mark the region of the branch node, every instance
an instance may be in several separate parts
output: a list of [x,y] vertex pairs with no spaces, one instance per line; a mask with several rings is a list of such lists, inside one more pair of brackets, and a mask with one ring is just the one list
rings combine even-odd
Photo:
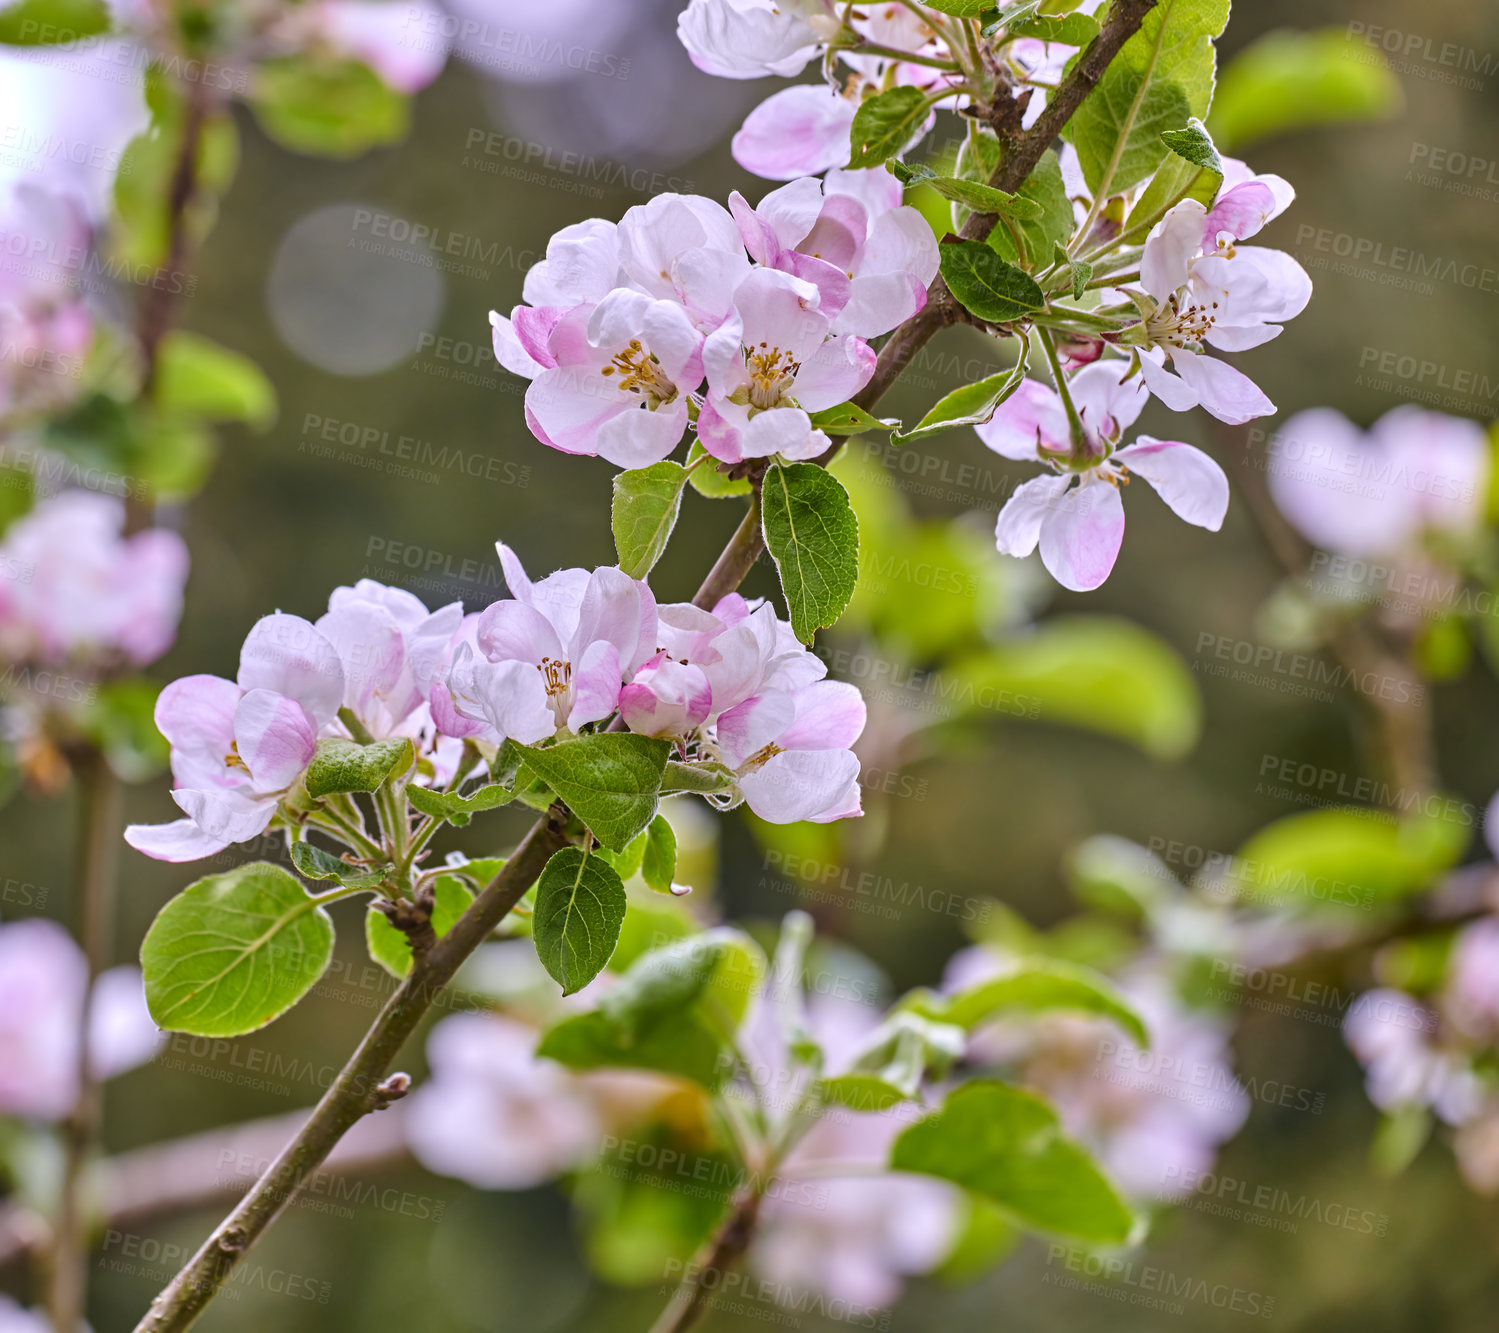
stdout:
[[406,1072],[396,1072],[387,1077],[375,1087],[372,1097],[372,1109],[376,1111],[385,1109],[391,1104],[404,1098],[410,1090],[412,1080]]

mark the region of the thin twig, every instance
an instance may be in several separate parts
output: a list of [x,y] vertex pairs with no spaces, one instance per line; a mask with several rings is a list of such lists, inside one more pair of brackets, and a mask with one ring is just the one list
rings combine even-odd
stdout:
[[90,1058],[90,1016],[97,977],[112,963],[121,821],[121,787],[103,754],[90,745],[71,755],[78,788],[80,810],[79,865],[76,883],[78,936],[87,960],[87,981],[77,1020],[76,1101],[62,1128],[64,1159],[60,1194],[50,1249],[48,1311],[56,1333],[73,1333],[82,1323],[87,1289],[87,1172],[101,1120],[102,1092]]

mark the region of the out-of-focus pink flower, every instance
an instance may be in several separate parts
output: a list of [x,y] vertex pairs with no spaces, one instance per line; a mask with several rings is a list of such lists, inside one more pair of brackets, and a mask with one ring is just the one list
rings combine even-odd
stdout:
[[1390,1112],[1411,1105],[1429,1107],[1448,1124],[1461,1124],[1477,1112],[1482,1099],[1482,1088],[1465,1059],[1440,1048],[1433,1039],[1439,1027],[1435,1011],[1403,992],[1389,988],[1378,988],[1362,994],[1350,1007],[1344,1021],[1344,1040],[1366,1069],[1366,1090],[1373,1104]]
[[604,1126],[583,1080],[536,1054],[538,1032],[521,1022],[497,1015],[457,1014],[436,1025],[427,1043],[432,1078],[412,1096],[406,1124],[413,1152],[430,1170],[462,1179],[481,1188],[514,1190],[534,1187],[582,1163],[598,1149]]
[[[789,1153],[781,1171],[787,1183],[767,1198],[750,1260],[757,1272],[791,1288],[823,1292],[829,1298],[869,1309],[890,1305],[900,1295],[905,1277],[928,1272],[944,1260],[956,1239],[960,1204],[957,1190],[933,1179],[884,1171],[894,1138],[910,1123],[911,1116],[894,1111],[865,1114],[832,1107]],[[824,1050],[827,1073],[841,1073],[881,1020],[877,1009],[832,995],[814,997],[805,1007],[804,1025]],[[743,1036],[750,1059],[780,1103],[794,1097],[790,1058],[774,1017],[775,1004],[768,990],[747,1022]],[[824,1162],[853,1167],[855,1174],[798,1178],[799,1172]],[[799,978],[776,978],[772,985],[799,985]],[[875,1174],[856,1174],[862,1166]]]
[[52,1333],[52,1323],[38,1310],[28,1310],[6,1296],[0,1294],[0,1333]]
[[772,94],[748,115],[731,142],[731,153],[740,166],[765,179],[788,181],[848,165],[850,157],[850,133],[858,101],[820,83],[794,85]]
[[441,37],[443,12],[425,0],[313,0],[308,18],[316,34],[338,51],[364,62],[391,88],[409,95],[427,87],[441,72],[448,54],[446,41]]
[[[1022,1080],[1054,1103],[1067,1129],[1095,1152],[1112,1178],[1137,1199],[1184,1196],[1213,1165],[1219,1145],[1233,1136],[1248,1117],[1249,1099],[1233,1074],[1227,1031],[1210,1017],[1187,1010],[1155,975],[1146,973],[1121,979],[1120,986],[1145,1020],[1153,1044],[1145,1051],[1112,1025],[1071,1015],[1053,1014],[1032,1021],[1002,1020],[981,1026],[969,1039],[972,1058],[1016,1067]],[[974,947],[952,958],[942,986],[947,992],[965,989],[1003,971],[1004,961],[988,948]]]
[[1487,1039],[1499,1036],[1499,917],[1484,917],[1465,928],[1455,938],[1450,961],[1447,982],[1442,998],[1444,1012],[1459,1030],[1472,1038]]
[[1039,547],[1043,563],[1060,584],[1073,591],[1089,591],[1101,585],[1111,572],[1122,544],[1125,522],[1120,486],[1132,475],[1142,476],[1181,519],[1213,531],[1220,529],[1229,501],[1228,481],[1216,461],[1189,444],[1140,436],[1134,444],[1118,448],[1118,440],[1140,413],[1148,396],[1139,378],[1125,379],[1126,364],[1111,359],[1087,365],[1067,382],[1082,425],[1082,448],[1072,441],[1064,405],[1056,390],[1029,379],[977,431],[985,444],[1000,456],[1043,463],[1053,472],[1019,486],[998,515],[995,542],[1000,553],[1023,558]]
[[1325,550],[1354,557],[1412,553],[1426,533],[1469,536],[1482,522],[1491,465],[1486,432],[1476,423],[1405,404],[1382,416],[1366,434],[1330,407],[1313,409],[1293,415],[1275,434],[1268,472],[1268,485],[1280,511],[1307,540]]
[[103,670],[122,661],[140,667],[158,658],[174,641],[188,568],[187,549],[178,534],[157,528],[123,538],[124,506],[119,500],[92,492],[68,491],[45,501],[11,526],[0,546],[0,653],[5,659]]
[[[77,1097],[78,1043],[81,1011],[87,987],[87,965],[81,950],[62,926],[41,917],[0,925],[0,1113],[40,1120],[59,1120],[70,1112]],[[95,1076],[106,1079],[150,1059],[160,1036],[147,1011],[139,969],[124,966],[101,974],[96,982],[89,1026],[90,1060]]]

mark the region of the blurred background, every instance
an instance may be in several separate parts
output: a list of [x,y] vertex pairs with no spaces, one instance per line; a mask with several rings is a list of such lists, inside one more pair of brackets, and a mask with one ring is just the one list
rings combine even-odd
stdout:
[[[503,537],[537,571],[613,560],[606,516],[612,467],[547,451],[525,429],[521,383],[494,364],[486,313],[518,303],[523,276],[556,229],[587,216],[613,217],[661,190],[756,197],[767,187],[734,165],[727,139],[772,85],[711,79],[693,69],[674,34],[675,0],[514,4],[513,28],[555,26],[599,60],[456,59],[416,100],[409,139],[343,163],[293,155],[239,113],[242,159],[180,322],[255,358],[275,383],[280,414],[268,430],[228,429],[206,489],[175,516],[194,558],[181,634],[155,676],[231,672],[245,630],[273,607],[316,618],[332,587],[366,576],[477,609],[502,593],[493,543]],[[1317,791],[1267,777],[1282,761],[1377,780],[1382,762],[1363,700],[1345,686],[1304,698],[1273,672],[1238,681],[1213,673],[1220,642],[1268,643],[1264,609],[1286,573],[1250,518],[1246,495],[1263,482],[1264,437],[1223,430],[1200,412],[1169,420],[1153,405],[1141,429],[1207,448],[1228,470],[1235,494],[1222,535],[1182,525],[1149,493],[1131,493],[1129,535],[1113,578],[1095,595],[1070,596],[1034,569],[978,552],[971,617],[990,632],[1077,610],[1126,616],[1171,646],[1184,668],[1161,682],[1148,723],[1071,727],[1003,707],[899,758],[870,814],[884,840],[873,870],[970,901],[997,901],[1042,928],[1077,912],[1063,869],[1069,848],[1095,833],[1116,833],[1157,850],[1186,877],[1204,855],[1233,850],[1259,826],[1319,800]],[[1364,425],[1435,383],[1388,372],[1406,357],[1474,373],[1479,387],[1430,404],[1486,422],[1495,414],[1498,183],[1469,195],[1429,170],[1430,151],[1499,156],[1499,11],[1455,0],[1260,0],[1235,6],[1219,63],[1273,28],[1331,28],[1357,55],[1376,26],[1410,35],[1409,54],[1390,55],[1404,105],[1379,123],[1277,136],[1252,150],[1251,165],[1293,181],[1299,198],[1263,238],[1299,258],[1317,285],[1310,308],[1281,338],[1240,358],[1283,414],[1329,404]],[[1381,1236],[1303,1218],[1292,1231],[1214,1215],[1200,1199],[1162,1216],[1142,1263],[1267,1297],[1280,1329],[1488,1331],[1499,1308],[1499,1207],[1465,1188],[1446,1149],[1430,1145],[1397,1180],[1368,1169],[1375,1116],[1337,1026],[1247,1009],[1234,1043],[1239,1074],[1315,1093],[1284,1104],[1263,1096],[1217,1162],[1223,1178],[1307,1194],[1389,1219]],[[600,1330],[646,1328],[665,1288],[613,1285],[591,1273],[566,1188],[484,1193],[401,1160],[349,1171],[380,1186],[385,1203],[292,1207],[204,1325],[216,1329]],[[257,1089],[223,1077],[236,1062],[173,1050],[109,1085],[105,1144],[112,1152],[308,1106],[366,1025],[382,983],[367,976],[357,907],[338,906],[340,973],[295,1012],[239,1046],[305,1061],[306,1076]],[[888,993],[936,981],[976,924],[917,903],[884,914],[860,909],[849,885],[862,871],[860,844],[775,844],[815,861],[813,877],[770,872],[761,835],[736,813],[699,857],[696,907],[734,920],[773,920],[798,903],[877,966]],[[1261,1317],[1201,1300],[1172,1315],[1065,1287],[1043,1243],[1029,1240],[990,1272],[915,1280],[879,1327],[1038,1330],[1239,1329]],[[923,444],[920,464],[892,460],[866,436],[849,447],[867,485],[922,519],[967,514],[981,536],[1024,468],[999,460],[963,430]],[[223,1210],[218,1205],[133,1222],[96,1260],[88,1317],[99,1333],[129,1328],[173,1268],[162,1247],[192,1247]],[[1481,660],[1431,692],[1443,788],[1480,809],[1498,785],[1499,681]],[[3,874],[39,895],[13,912],[70,918],[72,810],[19,792],[0,813]],[[683,523],[651,582],[663,599],[688,598],[740,512],[689,492]],[[949,329],[883,407],[907,419],[994,356],[976,331]],[[189,871],[126,854],[116,945],[122,962]],[[1385,264],[1342,265],[1333,235],[1487,268],[1488,278],[1413,280]],[[712,1311],[707,1328],[837,1328],[847,1321],[762,1306]],[[165,779],[129,791],[131,820],[172,818]],[[858,639],[845,630],[823,645],[835,675],[857,675]],[[1473,58],[1461,80],[1433,54],[1450,43]],[[402,1064],[420,1078],[423,1047],[414,1040]],[[22,1274],[12,1263],[0,1283],[20,1295]],[[745,591],[773,592],[764,568]],[[840,869],[814,894],[830,856]]]

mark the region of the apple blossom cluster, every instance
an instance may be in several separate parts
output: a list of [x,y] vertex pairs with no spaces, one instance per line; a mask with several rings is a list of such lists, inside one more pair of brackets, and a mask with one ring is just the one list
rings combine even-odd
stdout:
[[93,680],[125,667],[140,667],[157,660],[175,640],[189,563],[186,545],[178,534],[159,527],[123,536],[125,513],[120,499],[74,489],[46,499],[11,525],[0,542],[0,661],[31,666],[62,667]]
[[[1472,1190],[1487,1195],[1499,1194],[1499,1085],[1494,1078],[1494,1053],[1499,1050],[1499,915],[1491,910],[1453,932],[1443,976],[1428,992],[1416,995],[1388,984],[1364,993],[1350,1006],[1344,1022],[1344,1040],[1365,1069],[1367,1094],[1374,1105],[1390,1115],[1411,1114],[1441,1122],[1454,1131],[1453,1145],[1462,1174]],[[1490,854],[1499,860],[1499,799],[1496,795],[1486,811],[1483,827]],[[1492,874],[1495,865],[1490,863],[1470,870]]]
[[797,641],[770,605],[729,595],[709,613],[687,603],[658,605],[648,586],[614,568],[562,570],[533,583],[514,553],[501,542],[499,550],[511,596],[468,615],[457,601],[432,612],[415,595],[368,580],[334,590],[327,613],[314,622],[278,611],[259,620],[244,641],[235,680],[195,674],[165,687],[156,703],[156,725],[170,743],[175,801],[187,817],[166,825],[132,825],[125,834],[132,847],[163,861],[194,861],[259,835],[306,800],[303,780],[322,740],[411,740],[417,757],[416,782],[445,784],[457,774],[466,741],[491,758],[506,741],[528,746],[575,735],[615,718],[636,734],[673,740],[682,759],[709,765],[726,801],[742,800],[771,822],[826,821],[860,814],[857,758],[850,749],[865,724],[864,702],[853,685],[825,680],[826,665]]
[[522,303],[507,317],[492,312],[494,351],[502,366],[532,381],[526,393],[526,422],[540,441],[563,452],[601,456],[620,467],[637,469],[667,459],[694,422],[701,447],[725,465],[778,454],[790,459],[816,458],[831,446],[809,415],[844,403],[869,381],[876,359],[866,339],[888,332],[921,309],[938,266],[937,240],[917,210],[901,204],[901,184],[883,171],[830,172],[826,181],[803,177],[772,192],[755,208],[736,192],[727,208],[701,196],[665,194],[628,210],[618,224],[596,218],[561,229],[525,278]]
[[[728,78],[796,77],[814,60],[822,62],[823,81],[798,84],[775,92],[751,112],[732,141],[732,154],[742,167],[767,179],[786,180],[849,165],[852,121],[863,98],[894,88],[914,88],[926,97],[929,113],[914,138],[923,137],[934,125],[936,109],[959,111],[970,106],[998,67],[1007,68],[1014,82],[1032,88],[1027,124],[1041,113],[1048,84],[1052,86],[1078,47],[1003,31],[980,38],[965,23],[929,5],[899,0],[853,6],[833,0],[691,0],[678,19],[678,35],[694,64],[708,74]],[[1071,8],[1091,16],[1102,0],[1085,0]]]

